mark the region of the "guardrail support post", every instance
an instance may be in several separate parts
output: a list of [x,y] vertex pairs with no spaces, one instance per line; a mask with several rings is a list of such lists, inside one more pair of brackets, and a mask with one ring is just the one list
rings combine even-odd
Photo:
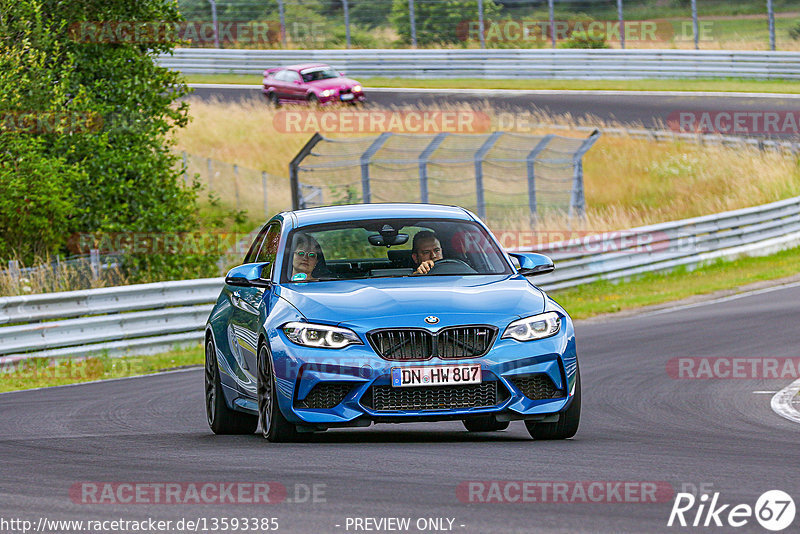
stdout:
[[569,210],[569,217],[585,218],[585,203],[583,179],[582,157],[600,137],[600,130],[594,130],[573,156],[573,183],[572,192]]
[[482,165],[484,157],[504,132],[493,132],[489,137],[476,152],[474,158],[477,208],[478,214],[483,220],[486,216],[486,205],[484,193]]
[[18,282],[20,277],[20,273],[19,262],[18,260],[8,260],[8,268],[9,274],[11,278],[14,282]]
[[301,209],[301,195],[298,174],[299,166],[302,162],[311,152],[318,143],[324,139],[319,133],[315,133],[309,141],[301,149],[289,164],[290,183],[292,198],[292,209],[295,210]]
[[546,147],[555,134],[549,134],[544,136],[528,154],[526,157],[526,163],[528,184],[530,219],[531,226],[535,226],[537,217],[537,205],[535,185],[535,161],[538,156]]
[[371,196],[369,172],[369,164],[371,159],[375,154],[392,135],[390,132],[384,132],[378,136],[362,155],[360,158],[362,185],[362,203],[371,203]]
[[623,10],[623,0],[617,0],[617,4],[618,18],[620,34],[620,40],[621,48],[625,50],[625,32]]
[[421,203],[429,203],[427,166],[428,160],[432,154],[441,144],[450,133],[445,132],[437,134],[420,155],[418,160],[419,168],[420,190]]
[[92,280],[98,280],[100,276],[100,268],[101,270],[100,262],[99,249],[90,249],[90,267],[92,275]]

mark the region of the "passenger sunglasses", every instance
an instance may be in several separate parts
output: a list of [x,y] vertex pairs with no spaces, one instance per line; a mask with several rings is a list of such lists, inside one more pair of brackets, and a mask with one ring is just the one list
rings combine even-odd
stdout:
[[309,258],[316,258],[319,254],[315,252],[307,252],[302,250],[298,250],[294,252],[297,256],[302,257],[306,256]]

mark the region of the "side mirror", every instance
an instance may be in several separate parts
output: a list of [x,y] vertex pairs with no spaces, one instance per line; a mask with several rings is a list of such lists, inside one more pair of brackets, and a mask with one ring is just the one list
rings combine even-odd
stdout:
[[511,257],[519,262],[518,273],[526,276],[530,276],[550,273],[554,271],[555,267],[553,262],[548,256],[535,253],[508,253]]
[[300,80],[294,80],[294,84],[299,85],[303,84],[302,83],[302,81]]
[[344,71],[340,71],[339,73],[341,77],[345,77],[345,73]]
[[[241,265],[230,270],[225,277],[225,283],[229,285],[243,287],[268,287],[272,284],[268,277],[270,262],[264,262],[260,263],[252,263]],[[263,277],[262,273],[267,274],[267,277]]]

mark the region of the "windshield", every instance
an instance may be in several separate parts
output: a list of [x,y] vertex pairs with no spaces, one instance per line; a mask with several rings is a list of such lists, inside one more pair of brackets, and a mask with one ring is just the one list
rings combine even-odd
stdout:
[[282,279],[283,283],[414,276],[512,274],[511,269],[502,252],[484,229],[474,222],[447,219],[415,220],[386,219],[387,220],[352,221],[305,227],[293,230],[287,242]]
[[336,78],[340,77],[340,73],[329,67],[324,68],[319,68],[315,69],[305,70],[301,72],[304,82],[311,82],[319,80],[329,79]]

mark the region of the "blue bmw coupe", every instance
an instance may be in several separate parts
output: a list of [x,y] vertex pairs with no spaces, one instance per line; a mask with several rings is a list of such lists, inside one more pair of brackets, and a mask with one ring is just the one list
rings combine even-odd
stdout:
[[277,214],[263,227],[244,258],[244,263],[230,271],[205,329],[205,400],[208,423],[215,434],[253,434],[258,427],[269,441],[293,441],[306,433],[341,427],[362,427],[377,423],[461,420],[469,432],[503,431],[511,421],[521,420],[535,439],[562,439],[574,436],[580,420],[581,390],[573,324],[567,312],[527,278],[554,270],[553,262],[544,255],[506,253],[485,225],[473,213],[458,207],[420,204],[365,204],[316,208]]

